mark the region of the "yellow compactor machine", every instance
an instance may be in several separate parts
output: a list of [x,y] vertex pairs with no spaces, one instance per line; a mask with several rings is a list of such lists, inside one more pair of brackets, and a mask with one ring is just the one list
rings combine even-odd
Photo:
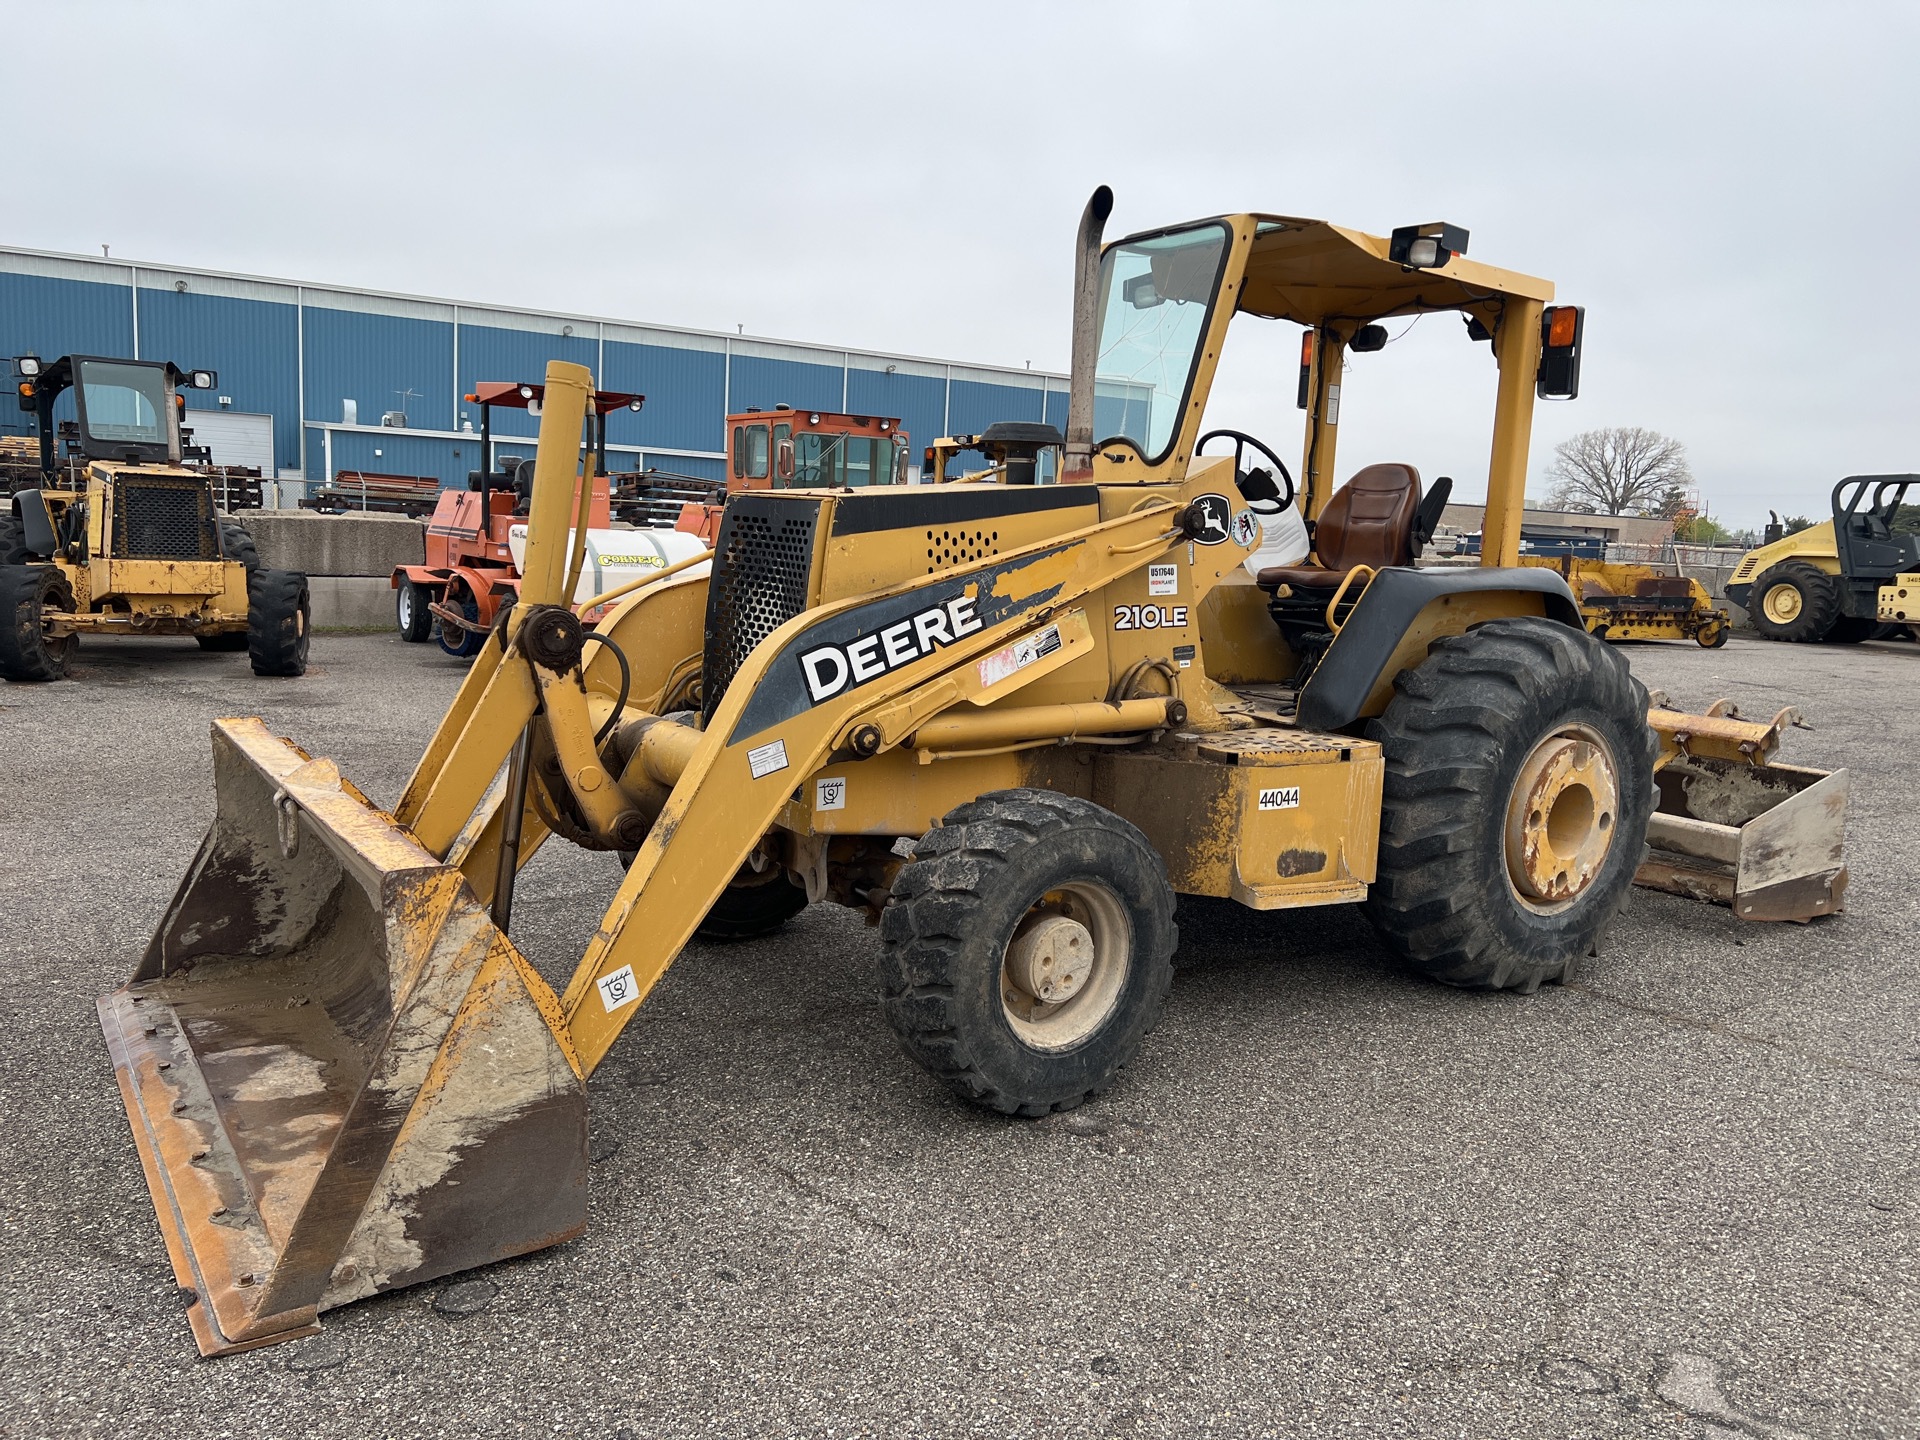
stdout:
[[[1109,1084],[1157,1020],[1171,978],[1177,894],[1224,897],[1264,910],[1358,902],[1405,963],[1451,985],[1526,991],[1567,976],[1625,903],[1656,807],[1681,824],[1676,887],[1765,911],[1818,912],[1844,878],[1830,777],[1770,766],[1781,725],[1657,712],[1619,654],[1589,636],[1560,577],[1514,564],[1533,400],[1573,390],[1577,353],[1556,344],[1548,283],[1466,260],[1464,232],[1428,225],[1383,238],[1305,218],[1239,213],[1100,244],[1109,192],[1088,205],[1077,250],[1071,402],[1059,484],[990,483],[729,496],[714,552],[589,603],[613,606],[590,634],[571,605],[582,535],[569,532],[590,375],[575,364],[549,366],[520,600],[489,639],[391,813],[257,719],[215,723],[216,820],[130,983],[100,1001],[101,1018],[165,1238],[205,1354],[308,1334],[324,1309],[574,1237],[586,1226],[587,1079],[695,932],[755,934],[825,900],[866,910],[879,923],[880,1005],[908,1055],[966,1099],[1013,1116],[1071,1108]],[[1336,485],[1337,387],[1348,342],[1384,318],[1447,308],[1473,318],[1499,365],[1485,569],[1418,571],[1409,562],[1446,484],[1424,491],[1412,464],[1368,466]],[[1272,449],[1236,431],[1233,454],[1198,459],[1208,387],[1236,313],[1308,326],[1307,433],[1298,501],[1316,528],[1307,563],[1248,573],[1260,526],[1244,497],[1295,489]],[[515,874],[551,838],[632,857],[623,882],[564,988],[551,989],[510,940]],[[1741,853],[1749,820],[1785,815],[1763,867]]]

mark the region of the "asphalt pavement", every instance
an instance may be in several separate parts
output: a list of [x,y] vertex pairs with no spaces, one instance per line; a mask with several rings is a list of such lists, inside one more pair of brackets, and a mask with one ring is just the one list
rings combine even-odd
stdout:
[[[0,952],[6,964],[0,1136],[0,1437],[1015,1436],[1910,1437],[1920,1433],[1920,1129],[1920,645],[1628,647],[1635,671],[1685,705],[1731,695],[1751,714],[1797,702],[1816,729],[1790,738],[1784,758],[1853,772],[1847,912],[1809,926],[1743,926],[1726,911],[1644,891],[1576,983],[1525,998],[1458,993],[1397,971],[1352,906],[1260,916],[1223,903],[1184,903],[1177,977],[1163,1022],[1108,1096],[1043,1123],[1006,1121],[967,1109],[899,1052],[873,996],[878,937],[855,913],[819,907],[766,940],[688,949],[593,1079],[590,1231],[547,1252],[328,1313],[319,1337],[210,1362],[196,1358],[94,1016],[94,998],[128,976],[212,814],[207,722],[254,712],[390,804],[459,681],[459,663],[388,636],[321,636],[305,679],[255,680],[242,657],[166,642],[86,641],[69,682],[0,688]],[[515,939],[549,978],[565,977],[618,881],[616,860],[553,844],[528,869],[515,904]]]

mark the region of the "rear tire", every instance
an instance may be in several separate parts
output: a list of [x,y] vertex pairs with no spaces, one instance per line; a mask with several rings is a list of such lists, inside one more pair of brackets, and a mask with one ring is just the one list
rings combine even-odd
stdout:
[[78,643],[78,636],[49,637],[45,631],[44,609],[72,612],[75,602],[69,582],[55,565],[7,565],[0,568],[0,676],[9,681],[31,683],[65,678],[70,658]]
[[987,794],[956,809],[916,844],[913,860],[898,873],[882,921],[882,996],[885,1015],[909,1055],[965,1099],[1000,1113],[1037,1116],[1074,1107],[1107,1088],[1157,1022],[1171,979],[1178,934],[1173,918],[1174,896],[1161,858],[1136,826],[1090,802],[1041,790],[1018,789]]
[[310,639],[310,598],[307,577],[297,572],[261,569],[249,573],[248,649],[254,674],[268,677],[304,675],[307,667]]
[[239,521],[221,520],[219,524],[222,547],[226,560],[242,564],[250,574],[261,567],[256,545],[249,531]]
[[411,580],[403,579],[396,590],[396,626],[401,639],[410,643],[420,643],[430,638],[434,625],[434,617],[429,608],[430,591]]
[[1836,579],[1805,561],[1787,560],[1768,568],[1755,581],[1749,594],[1752,605],[1750,616],[1757,632],[1766,639],[1796,643],[1813,643],[1826,638],[1840,616],[1840,597]]
[[1386,749],[1378,876],[1364,908],[1383,939],[1408,965],[1444,983],[1470,988],[1530,991],[1565,978],[1627,901],[1653,805],[1656,738],[1647,721],[1648,695],[1618,653],[1575,629],[1542,618],[1492,621],[1435,645],[1426,661],[1396,677],[1394,699],[1367,732]]

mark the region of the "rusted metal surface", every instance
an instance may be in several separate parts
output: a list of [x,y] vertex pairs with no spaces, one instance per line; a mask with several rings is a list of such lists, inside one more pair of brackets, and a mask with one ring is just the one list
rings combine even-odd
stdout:
[[311,1332],[320,1311],[352,1299],[557,1242],[585,1226],[585,1104],[583,1080],[552,993],[495,927],[456,869],[440,862],[339,777],[335,767],[271,736],[258,720],[215,723],[217,818],[131,983],[100,1001],[101,1020],[176,1276],[196,1296],[188,1314],[202,1354],[224,1353]]
[[1739,918],[1756,921],[1808,920],[1840,910],[1848,878],[1843,853],[1850,784],[1848,772],[1690,756],[1671,760],[1656,775],[1660,801],[1648,827],[1649,856],[1636,873],[1636,884],[1730,907]]
[[1509,879],[1524,901],[1536,907],[1560,905],[1581,893],[1599,872],[1610,850],[1618,807],[1618,781],[1611,756],[1596,734],[1580,726],[1547,736],[1522,762],[1509,798],[1505,829],[1505,853]]

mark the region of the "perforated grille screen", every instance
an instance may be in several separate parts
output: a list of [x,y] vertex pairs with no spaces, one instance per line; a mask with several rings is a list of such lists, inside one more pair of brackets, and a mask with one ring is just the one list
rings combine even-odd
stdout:
[[121,558],[209,561],[220,559],[211,496],[207,483],[196,478],[121,478],[116,482],[113,508],[112,555]]
[[819,500],[749,493],[735,496],[728,502],[717,540],[706,615],[703,673],[703,716],[710,720],[733,677],[757,645],[778,627],[807,608]]

